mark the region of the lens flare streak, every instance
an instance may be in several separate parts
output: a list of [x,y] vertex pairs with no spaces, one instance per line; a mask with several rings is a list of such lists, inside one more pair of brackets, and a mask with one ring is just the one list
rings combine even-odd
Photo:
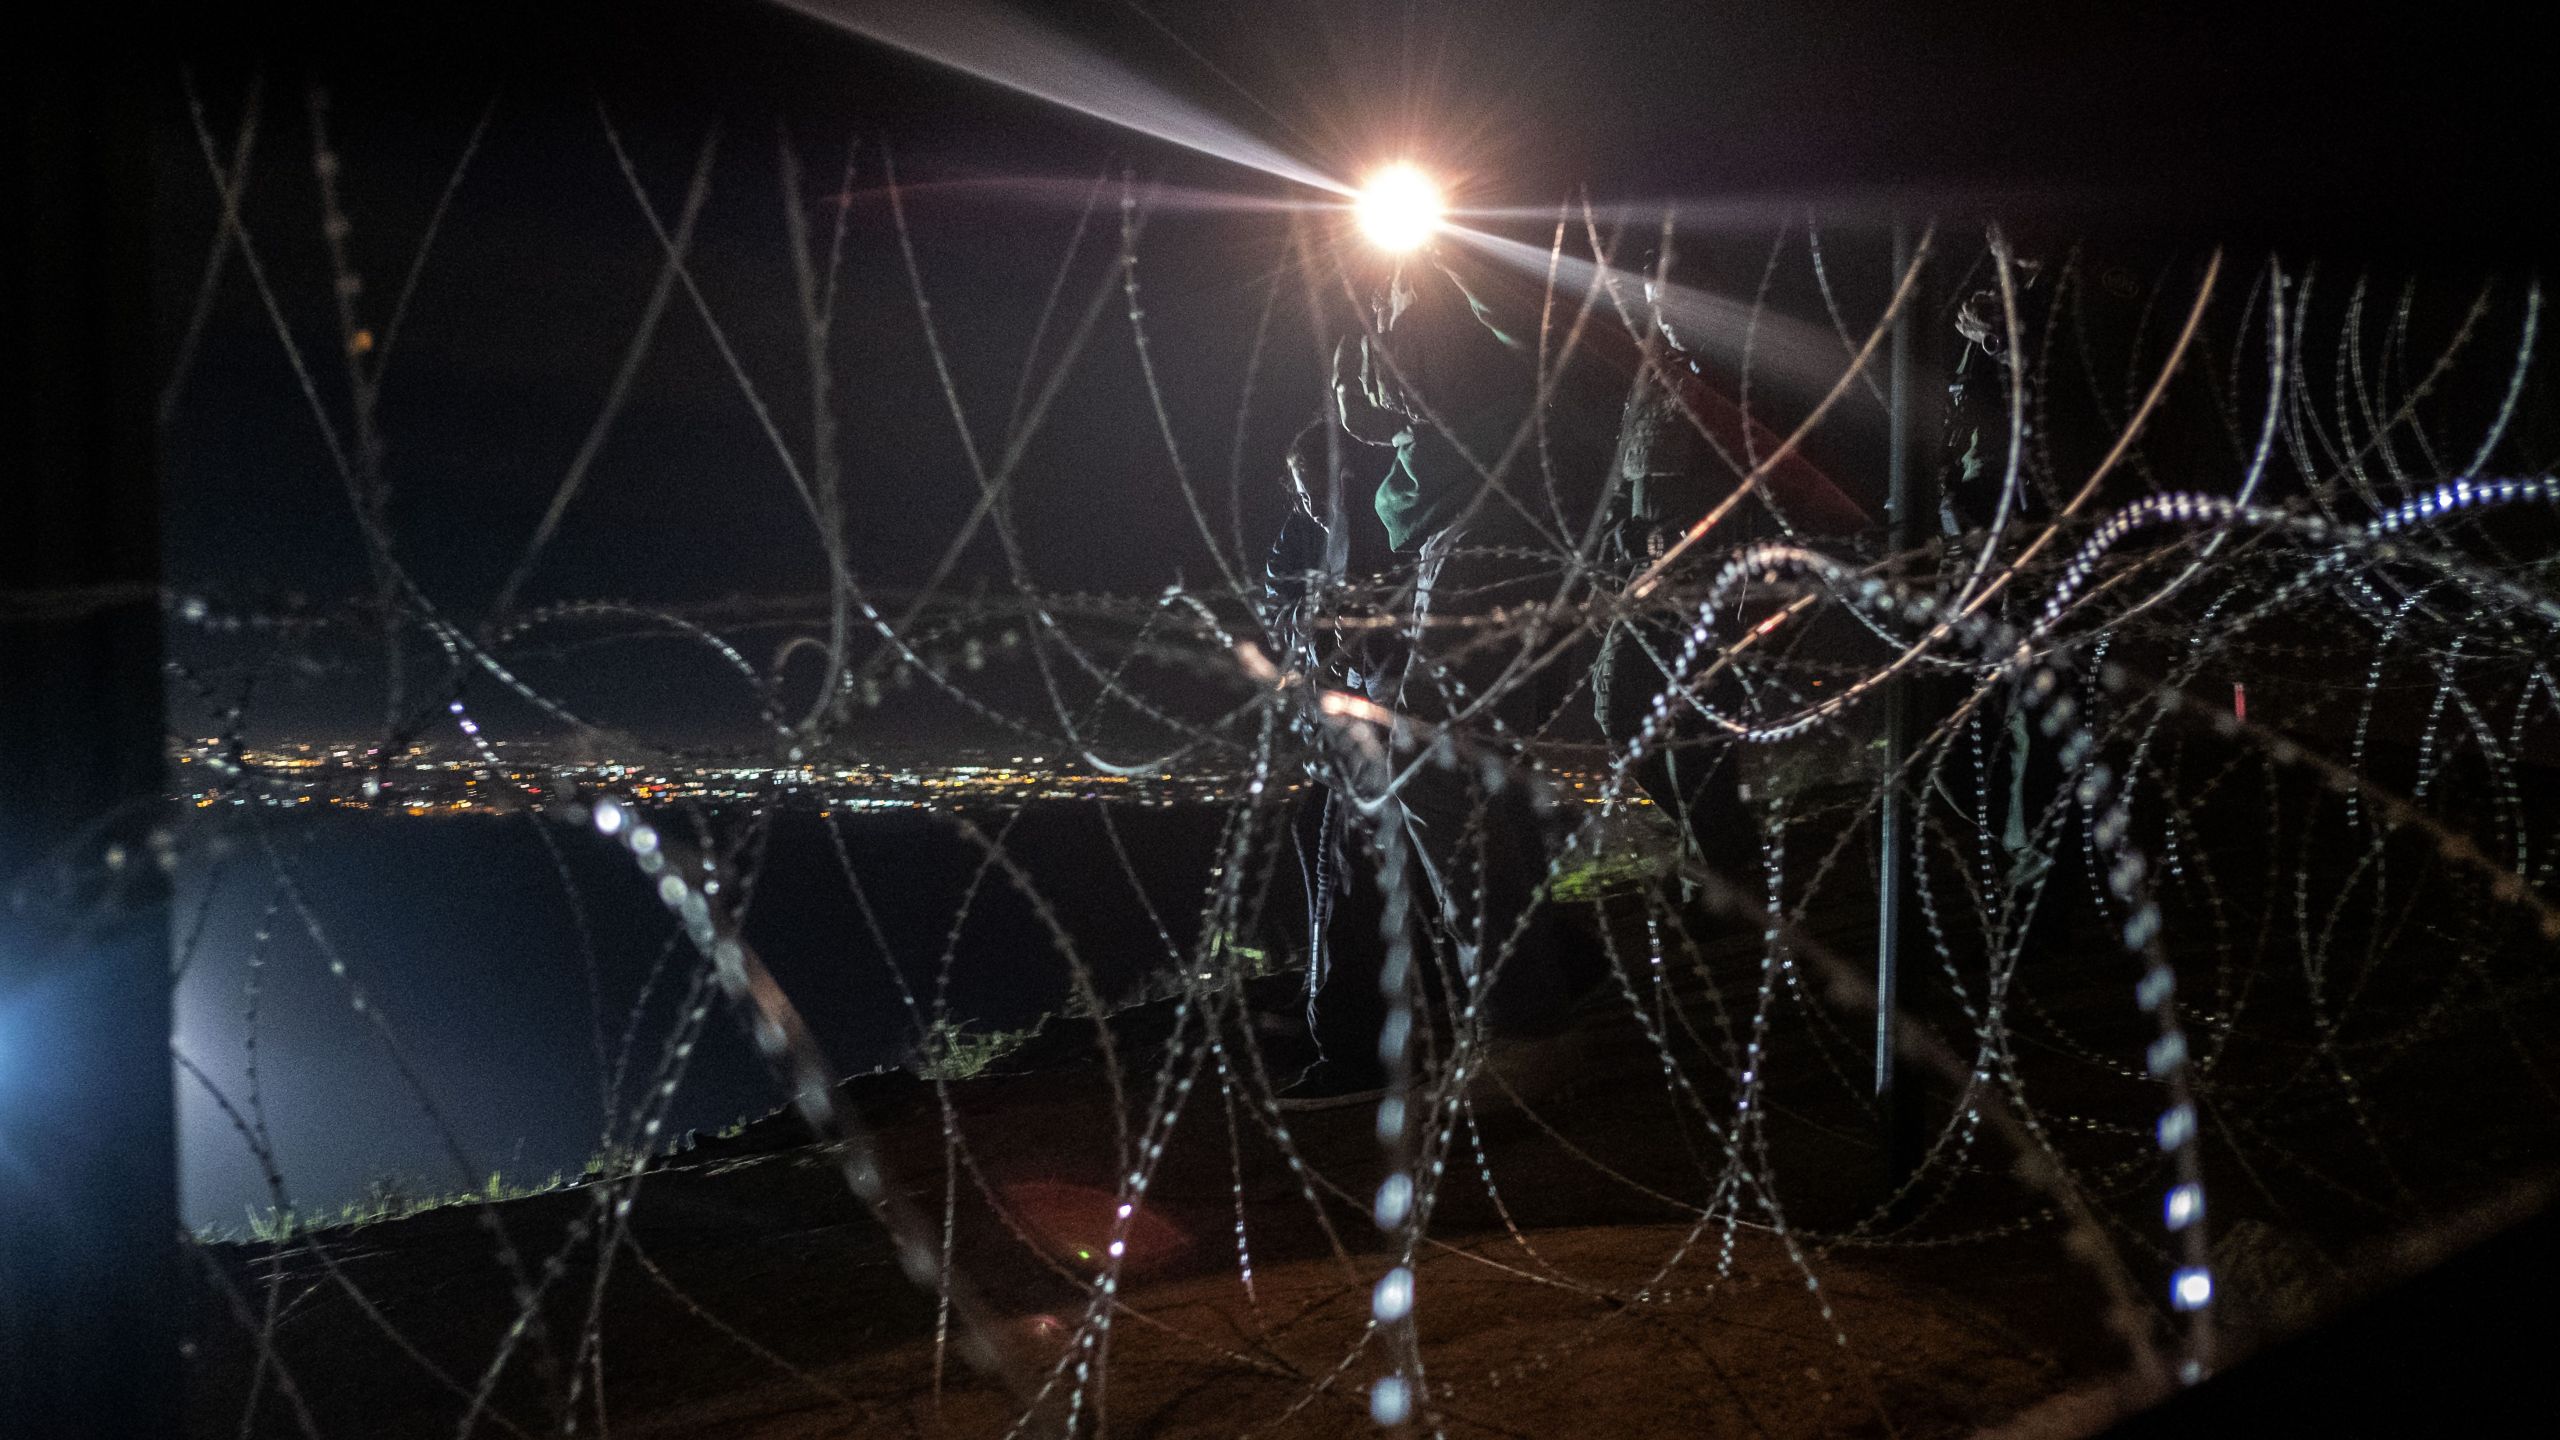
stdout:
[[1747,360],[1753,383],[1798,398],[1823,394],[1836,383],[1850,361],[1838,335],[1826,328],[1777,314],[1746,299],[1735,299],[1673,282],[1658,287],[1648,303],[1647,275],[1535,246],[1469,226],[1450,224],[1441,233],[1516,270],[1543,278],[1553,265],[1560,293],[1581,295],[1597,284],[1610,287],[1631,316],[1641,321],[1653,310],[1672,328],[1682,349],[1720,366],[1739,371]]
[[1003,7],[978,0],[940,0],[929,6],[878,0],[780,0],[789,7],[824,22],[1002,86],[1163,141],[1346,198],[1350,188],[1258,138]]

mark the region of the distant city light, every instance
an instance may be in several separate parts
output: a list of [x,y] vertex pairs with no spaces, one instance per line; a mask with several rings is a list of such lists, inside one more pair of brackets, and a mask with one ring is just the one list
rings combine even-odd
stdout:
[[[302,809],[372,809],[415,817],[507,814],[588,792],[594,799],[565,812],[605,837],[631,837],[645,864],[656,852],[656,831],[642,841],[634,832],[648,811],[687,804],[805,807],[823,816],[846,812],[947,809],[1062,801],[1107,802],[1161,810],[1263,795],[1272,785],[1244,774],[1208,768],[1148,774],[1108,773],[1053,756],[961,754],[891,763],[805,760],[784,765],[746,756],[723,763],[636,761],[595,754],[584,742],[472,740],[460,746],[413,742],[387,764],[369,740],[287,741],[237,750],[222,736],[198,736],[173,747],[180,780],[174,799],[202,810],[219,805]],[[1562,768],[1552,772],[1564,798],[1595,808],[1609,802],[1610,790],[1591,774]],[[1615,803],[1642,807],[1648,800],[1619,795]]]
[[1440,189],[1421,169],[1400,161],[1373,174],[1354,200],[1354,215],[1370,242],[1393,253],[1411,250],[1429,240],[1441,226],[1445,207]]

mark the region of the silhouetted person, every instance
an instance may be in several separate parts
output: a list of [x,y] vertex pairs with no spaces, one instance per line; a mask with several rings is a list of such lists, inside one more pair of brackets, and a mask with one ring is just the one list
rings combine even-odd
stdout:
[[[1374,1097],[1384,1080],[1376,1044],[1388,1008],[1377,984],[1386,952],[1383,894],[1361,831],[1352,823],[1350,803],[1327,779],[1328,769],[1319,762],[1291,818],[1292,840],[1306,896],[1306,1022],[1317,1053],[1316,1066],[1282,1097],[1294,1107],[1319,1098],[1343,1104]],[[1348,575],[1374,575],[1388,565],[1383,531],[1346,523],[1338,548],[1310,478],[1329,462],[1328,421],[1302,429],[1285,454],[1290,507],[1266,558],[1262,579],[1261,616],[1280,665],[1318,684],[1339,684],[1347,677],[1340,645],[1310,610],[1338,595]],[[1311,709],[1299,715],[1300,738],[1322,753],[1327,738]]]
[[[1388,461],[1368,504],[1345,506],[1347,572],[1374,577],[1388,628],[1358,627],[1317,642],[1323,670],[1339,689],[1376,704],[1392,723],[1318,727],[1314,739],[1327,783],[1321,818],[1301,821],[1310,843],[1310,1023],[1322,1056],[1280,1099],[1287,1107],[1310,1108],[1375,1099],[1386,1076],[1377,1045],[1386,1007],[1378,987],[1390,940],[1381,933],[1386,885],[1404,886],[1413,903],[1411,999],[1460,1020],[1474,1007],[1497,1034],[1532,1034],[1560,1026],[1572,991],[1562,965],[1573,945],[1552,905],[1534,903],[1559,831],[1554,806],[1526,769],[1449,726],[1468,704],[1467,679],[1446,667],[1429,625],[1436,603],[1461,575],[1471,606],[1530,597],[1524,577],[1478,566],[1474,548],[1517,536],[1518,507],[1490,492],[1487,472],[1530,418],[1537,382],[1528,348],[1444,264],[1425,255],[1404,260],[1373,296],[1370,331],[1336,351],[1336,421],[1360,454]],[[1274,563],[1297,564],[1329,540],[1308,494],[1282,534]],[[1402,854],[1405,868],[1381,875],[1381,855]]]
[[[1647,264],[1640,324],[1649,327],[1634,358],[1607,477],[1612,509],[1607,557],[1623,585],[1642,575],[1704,519],[1724,508],[1702,540],[1681,553],[1668,577],[1704,578],[1743,543],[1780,536],[1773,509],[1801,531],[1830,534],[1862,527],[1866,516],[1800,449],[1770,463],[1785,438],[1752,419],[1715,384],[1658,302],[1652,263]],[[1732,883],[1750,887],[1761,863],[1759,823],[1743,794],[1740,746],[1690,702],[1675,698],[1668,727],[1632,769],[1632,778],[1678,829],[1690,858]],[[1638,738],[1659,697],[1674,693],[1673,669],[1700,615],[1655,604],[1614,618],[1604,632],[1593,676],[1593,698],[1599,726],[1620,753]],[[1729,717],[1740,715],[1742,690],[1729,670],[1694,700]],[[1730,617],[1699,649],[1682,684],[1734,638]],[[1759,495],[1734,497],[1753,469],[1762,470]]]
[[[2004,302],[1996,271],[1959,305],[1954,326],[1960,348],[1951,374],[1941,487],[1941,518],[1954,562],[1968,566],[1989,529],[2000,527],[2002,554],[2013,554],[2059,516],[2110,453],[2166,359],[2181,307],[2115,258],[2039,246],[2010,255],[2010,301]],[[2062,738],[2046,735],[2019,695],[2020,681],[2007,683],[1986,716],[1994,787],[1992,834],[2005,862],[2004,886],[2017,900],[2035,902],[2025,918],[2028,946],[2050,950],[2101,904],[2076,834],[2075,776],[2060,761]],[[2105,514],[2130,488],[2196,488],[2196,461],[2207,454],[2191,417],[2164,405],[2126,449],[2106,487],[2078,513]],[[2049,544],[2036,572],[2011,582],[1997,602],[2002,618],[2022,627],[2033,623],[2046,594],[2045,580],[2078,542],[2073,536]],[[2024,401],[2023,421],[2012,428],[2012,379]],[[2155,470],[2156,461],[2170,455],[2186,461]],[[2008,311],[2017,308],[2014,339]]]

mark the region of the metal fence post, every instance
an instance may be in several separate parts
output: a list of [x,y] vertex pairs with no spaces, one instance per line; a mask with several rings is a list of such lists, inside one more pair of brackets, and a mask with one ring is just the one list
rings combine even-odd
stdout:
[[[1888,1195],[1898,1192],[1917,1167],[1920,1113],[1898,1047],[1903,958],[1912,917],[1915,807],[1910,787],[1898,780],[1883,792],[1880,808],[1874,1089],[1885,1158],[1884,1181]],[[1917,436],[1914,361],[1915,313],[1922,305],[1918,291],[1897,314],[1889,336],[1888,542],[1891,553],[1905,560],[1895,577],[1908,583],[1924,579],[1906,562],[1925,534],[1924,520],[1932,509],[1929,476],[1913,452]],[[1885,698],[1885,774],[1899,777],[1915,749],[1919,721],[1915,673],[1907,670],[1888,683]],[[1897,218],[1892,231],[1892,266],[1896,281],[1911,264],[1912,246],[1908,223]]]

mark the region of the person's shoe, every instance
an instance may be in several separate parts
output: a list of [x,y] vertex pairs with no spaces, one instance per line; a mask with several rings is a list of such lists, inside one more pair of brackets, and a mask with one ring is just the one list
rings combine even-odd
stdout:
[[1274,1095],[1275,1107],[1284,1112],[1313,1112],[1376,1102],[1386,1095],[1384,1077],[1373,1072],[1359,1074],[1320,1059]]

